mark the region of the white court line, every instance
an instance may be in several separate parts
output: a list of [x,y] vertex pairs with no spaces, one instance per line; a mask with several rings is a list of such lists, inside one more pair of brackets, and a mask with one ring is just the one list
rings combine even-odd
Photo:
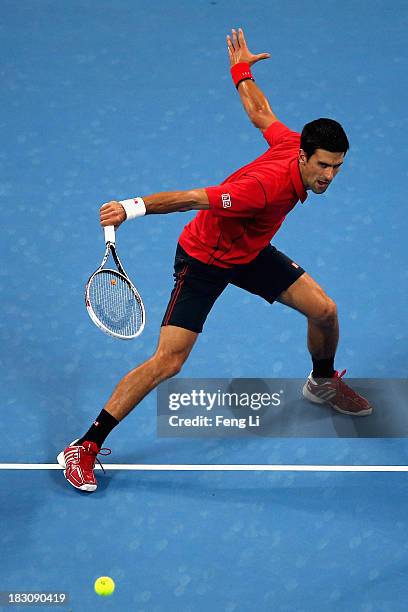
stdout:
[[[259,464],[248,465],[244,464],[177,464],[173,465],[169,464],[104,464],[105,471],[112,470],[141,471],[254,471],[277,472],[408,472],[408,466],[404,465],[295,465],[281,465]],[[43,464],[27,463],[0,463],[0,470],[57,470],[62,469],[58,464],[50,463]],[[95,469],[101,469],[99,465]]]

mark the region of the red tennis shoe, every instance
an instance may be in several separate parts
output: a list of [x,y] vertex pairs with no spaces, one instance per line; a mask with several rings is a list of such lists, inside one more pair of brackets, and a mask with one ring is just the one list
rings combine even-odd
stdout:
[[[64,469],[64,476],[69,483],[76,488],[81,490],[90,492],[96,490],[97,486],[97,481],[94,474],[95,460],[99,463],[102,469],[104,468],[97,457],[98,454],[109,455],[112,451],[106,448],[100,449],[95,442],[89,441],[85,441],[79,446],[75,445],[78,440],[75,440],[57,456],[57,461]],[[100,451],[109,451],[104,453]]]
[[332,379],[319,379],[315,380],[310,373],[306,383],[303,388],[303,396],[310,401],[317,403],[328,403],[337,411],[343,414],[358,416],[363,416],[370,415],[373,409],[369,402],[363,397],[346,385],[342,378],[346,372],[346,369],[340,374],[336,371]]

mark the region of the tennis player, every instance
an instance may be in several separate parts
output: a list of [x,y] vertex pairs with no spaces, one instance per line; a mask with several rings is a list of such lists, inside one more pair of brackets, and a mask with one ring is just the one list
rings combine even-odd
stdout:
[[333,366],[339,335],[339,326],[335,303],[300,265],[269,243],[297,202],[305,202],[308,190],[318,195],[325,193],[341,168],[350,143],[341,125],[332,119],[317,119],[304,126],[301,134],[292,131],[276,117],[266,97],[254,81],[250,66],[270,56],[265,53],[256,55],[249,52],[242,29],[227,38],[232,77],[248,117],[261,132],[268,145],[268,150],[261,156],[235,172],[220,185],[183,191],[164,192],[122,201],[112,201],[102,206],[100,212],[101,226],[119,225],[126,220],[149,214],[163,214],[182,211],[198,210],[197,215],[183,229],[176,249],[174,269],[175,284],[163,320],[157,349],[152,357],[128,373],[118,384],[109,400],[88,431],[60,454],[68,483],[79,489],[92,492],[97,486],[94,471],[95,461],[108,434],[160,382],[177,374],[188,357],[215,301],[230,283],[261,297],[271,304],[276,301],[296,310],[307,318],[307,340],[312,362],[312,370],[303,388],[303,396],[313,402],[327,404],[340,413],[356,416],[370,415],[372,410],[369,402],[346,385],[343,378],[345,369],[340,375]]

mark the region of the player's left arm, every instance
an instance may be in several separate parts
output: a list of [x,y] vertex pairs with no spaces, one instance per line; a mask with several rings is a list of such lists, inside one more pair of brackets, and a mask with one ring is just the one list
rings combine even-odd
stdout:
[[[264,132],[273,122],[278,120],[271,107],[267,98],[255,82],[249,79],[241,82],[238,86],[238,91],[241,101],[248,116],[252,123]],[[239,28],[238,33],[233,29],[232,34],[227,36],[227,41],[230,63],[231,67],[242,62],[252,65],[259,61],[270,57],[269,53],[254,54],[248,49],[243,30]]]

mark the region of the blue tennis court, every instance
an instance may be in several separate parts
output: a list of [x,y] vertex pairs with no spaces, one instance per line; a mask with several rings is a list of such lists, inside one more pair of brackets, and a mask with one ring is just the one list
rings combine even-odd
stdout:
[[[389,381],[407,379],[407,218],[405,212],[406,89],[408,12],[405,2],[290,2],[161,1],[3,1],[1,14],[2,130],[0,194],[6,257],[0,269],[3,410],[0,467],[2,530],[0,537],[0,591],[4,610],[7,592],[66,592],[70,598],[61,610],[104,610],[146,612],[323,612],[397,612],[407,610],[407,431],[403,428],[405,399],[390,391]],[[90,321],[84,305],[84,284],[103,256],[104,244],[98,209],[103,202],[154,192],[212,186],[266,150],[266,143],[248,121],[230,77],[225,35],[241,25],[254,52],[270,51],[272,58],[254,66],[254,75],[280,120],[299,132],[310,119],[329,116],[343,123],[351,144],[343,169],[326,195],[297,204],[272,243],[304,267],[338,304],[341,329],[336,363],[351,379],[384,381],[383,396],[393,417],[379,421],[370,434],[350,425],[350,418],[299,400],[288,431],[261,436],[218,438],[159,437],[155,391],[110,435],[105,445],[112,449],[94,495],[81,494],[67,485],[54,457],[87,429],[120,378],[153,353],[172,284],[174,251],[181,230],[194,213],[148,216],[123,225],[117,235],[118,252],[144,299],[148,319],[142,336],[128,343],[103,335]],[[305,319],[293,311],[230,287],[220,296],[182,373],[182,378],[275,379],[305,380],[310,371]],[[111,576],[117,585],[112,597],[97,597],[92,587],[97,576]]]

